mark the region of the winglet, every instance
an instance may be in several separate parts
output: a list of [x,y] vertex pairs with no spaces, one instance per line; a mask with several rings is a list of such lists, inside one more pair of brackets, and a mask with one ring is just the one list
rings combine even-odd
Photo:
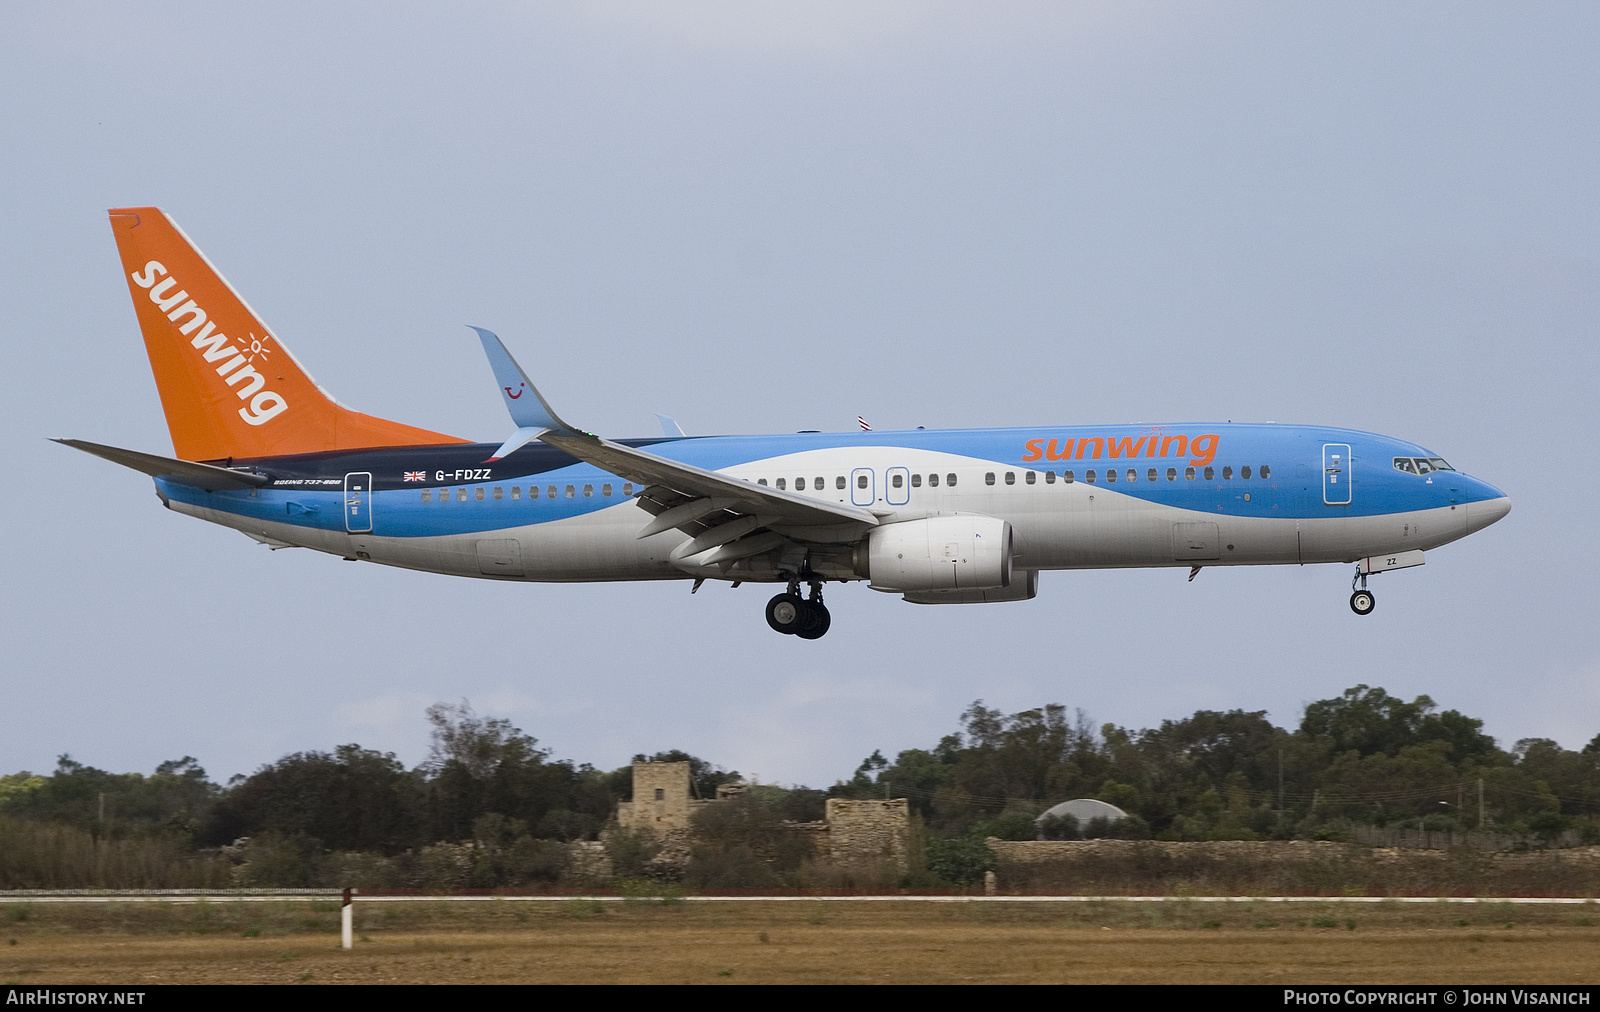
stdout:
[[[573,434],[578,432],[559,418],[506,349],[496,334],[488,330],[473,326],[481,341],[511,417],[519,429],[531,429],[537,432],[554,429]],[[534,437],[530,435],[519,441],[518,445]]]
[[665,435],[669,437],[684,437],[687,435],[682,428],[671,416],[665,414],[657,413],[654,415],[658,420]]

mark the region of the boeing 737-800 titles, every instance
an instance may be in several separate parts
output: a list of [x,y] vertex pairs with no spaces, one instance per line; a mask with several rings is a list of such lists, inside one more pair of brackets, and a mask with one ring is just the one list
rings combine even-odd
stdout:
[[1355,564],[1350,607],[1361,616],[1374,610],[1367,575],[1423,564],[1424,553],[1496,522],[1511,509],[1505,493],[1410,442],[1354,430],[1279,424],[1165,424],[688,437],[667,421],[664,437],[610,440],[567,423],[551,407],[493,333],[476,328],[515,428],[500,444],[476,443],[351,411],[325,393],[168,216],[149,207],[111,210],[111,222],[172,437],[173,458],[70,439],[62,442],[151,475],[167,508],[241,531],[269,547],[307,547],[341,557],[458,576],[529,582],[677,580],[773,583],[784,588],[767,604],[766,619],[776,631],[814,640],[829,629],[822,584],[857,580],[920,605],[1018,601],[1034,598],[1040,571],[1132,567],[1212,566],[1329,563]]

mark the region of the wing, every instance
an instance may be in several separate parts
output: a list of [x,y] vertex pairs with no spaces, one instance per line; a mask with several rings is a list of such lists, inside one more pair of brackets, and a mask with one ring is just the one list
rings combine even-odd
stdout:
[[854,506],[815,499],[711,471],[611,441],[569,425],[557,415],[493,333],[476,327],[509,408],[509,390],[525,391],[533,396],[526,405],[518,403],[512,417],[518,429],[496,455],[501,456],[534,437],[580,460],[644,487],[635,501],[654,517],[639,530],[640,539],[675,528],[691,538],[672,552],[674,560],[692,561],[693,566],[717,565],[793,544],[837,544],[853,542],[880,520],[873,512]]

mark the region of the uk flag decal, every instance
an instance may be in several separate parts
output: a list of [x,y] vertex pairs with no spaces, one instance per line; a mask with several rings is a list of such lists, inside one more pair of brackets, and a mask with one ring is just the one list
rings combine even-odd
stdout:
[[424,471],[408,471],[403,473],[403,481],[408,482],[420,482],[426,480],[426,475]]

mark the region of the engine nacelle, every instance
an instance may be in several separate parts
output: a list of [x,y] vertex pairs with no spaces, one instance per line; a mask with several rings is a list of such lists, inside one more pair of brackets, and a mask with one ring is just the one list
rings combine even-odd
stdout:
[[909,603],[927,605],[998,603],[1032,600],[1037,595],[1038,581],[1038,572],[1034,570],[1025,570],[1014,574],[1008,587],[980,590],[964,590],[905,593],[902,599]]
[[901,593],[990,590],[1009,587],[1012,575],[1013,533],[1010,524],[997,518],[973,514],[956,514],[888,524],[869,530],[867,540],[856,550],[856,571],[868,579],[873,590]]

